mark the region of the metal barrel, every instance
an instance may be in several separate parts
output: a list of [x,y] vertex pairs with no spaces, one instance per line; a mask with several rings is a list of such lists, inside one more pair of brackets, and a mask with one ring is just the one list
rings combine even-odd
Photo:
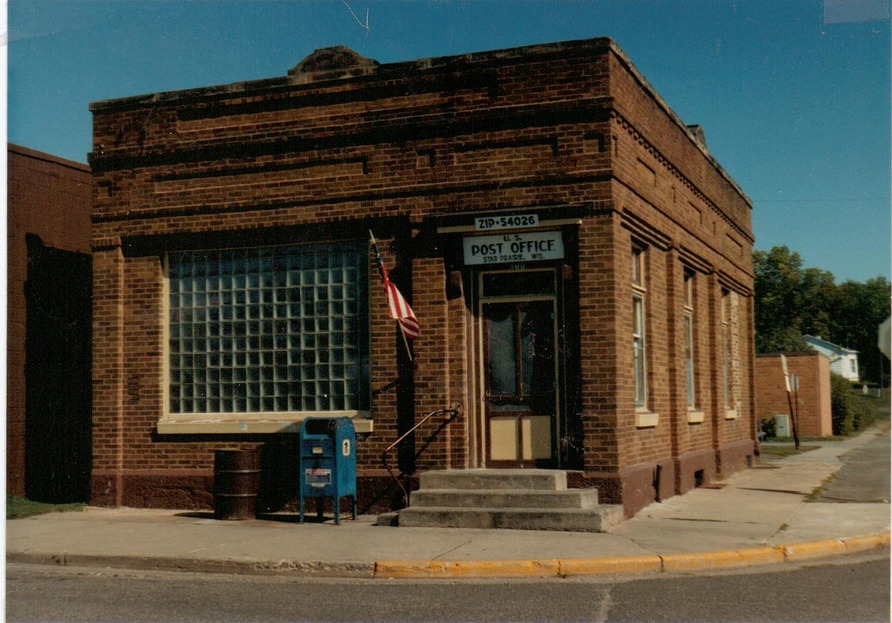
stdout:
[[231,520],[243,520],[257,518],[257,498],[261,474],[259,450],[216,450],[214,469],[214,519]]

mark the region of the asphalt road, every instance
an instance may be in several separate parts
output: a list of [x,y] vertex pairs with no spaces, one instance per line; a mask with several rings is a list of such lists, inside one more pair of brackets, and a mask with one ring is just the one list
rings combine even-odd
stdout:
[[863,447],[851,451],[843,455],[842,459],[845,463],[822,488],[820,495],[814,500],[817,502],[831,502],[890,503],[890,457],[892,453],[890,449],[890,435],[884,434],[876,437]]
[[869,554],[836,558],[823,562],[708,575],[670,575],[607,577],[583,580],[465,581],[305,580],[277,577],[121,571],[9,564],[7,571],[7,620],[11,622],[113,622],[328,621],[445,621],[598,621],[772,622],[777,621],[889,621],[889,552],[885,550]]

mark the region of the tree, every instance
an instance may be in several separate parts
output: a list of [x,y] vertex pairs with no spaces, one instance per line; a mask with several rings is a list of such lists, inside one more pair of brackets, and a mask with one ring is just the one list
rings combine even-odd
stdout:
[[808,346],[802,338],[803,334],[828,336],[830,315],[826,304],[834,289],[834,279],[831,273],[813,268],[803,269],[801,256],[785,246],[774,247],[769,251],[754,251],[755,284],[755,317],[756,349],[759,353],[808,350]]
[[877,334],[879,325],[890,315],[890,284],[883,276],[870,279],[865,283],[847,281],[837,286],[835,294],[829,305],[831,319],[829,337],[831,341],[859,352],[859,368],[862,379],[877,382],[888,377],[888,362],[877,347]]
[[807,346],[802,338],[803,334],[818,336],[837,344],[859,351],[859,366],[862,379],[877,382],[888,377],[888,362],[876,347],[878,326],[890,315],[890,285],[884,276],[876,277],[864,283],[849,281],[837,285],[831,272],[815,268],[803,268],[801,256],[786,246],[779,246],[767,251],[754,251],[755,291],[755,313],[756,351],[760,353],[807,350]]

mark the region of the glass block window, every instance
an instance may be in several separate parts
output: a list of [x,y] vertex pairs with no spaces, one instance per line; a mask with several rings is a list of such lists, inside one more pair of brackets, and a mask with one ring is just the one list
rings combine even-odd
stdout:
[[362,256],[354,243],[328,243],[248,249],[179,252],[168,255],[169,313],[169,410],[171,414],[266,413],[363,410],[367,408],[367,320],[363,302],[365,289]]

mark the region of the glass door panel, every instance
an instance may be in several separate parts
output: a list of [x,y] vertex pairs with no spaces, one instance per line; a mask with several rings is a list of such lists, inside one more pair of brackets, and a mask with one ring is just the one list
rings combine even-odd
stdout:
[[545,466],[553,461],[556,411],[556,353],[555,300],[484,302],[481,308],[482,313],[484,349],[484,385],[488,457],[488,462],[522,466]]

